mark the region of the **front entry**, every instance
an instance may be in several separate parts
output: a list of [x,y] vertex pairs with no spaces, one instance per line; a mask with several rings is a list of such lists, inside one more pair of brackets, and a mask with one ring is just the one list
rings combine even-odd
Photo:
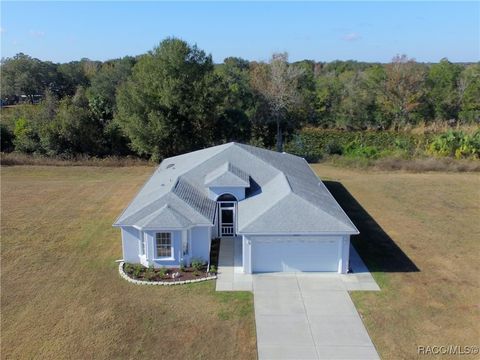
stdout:
[[221,236],[235,236],[235,202],[219,202],[219,232]]

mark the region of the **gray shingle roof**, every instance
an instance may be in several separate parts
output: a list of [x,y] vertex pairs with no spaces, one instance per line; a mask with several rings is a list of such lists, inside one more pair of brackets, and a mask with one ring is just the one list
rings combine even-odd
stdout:
[[276,234],[282,233],[359,233],[354,225],[304,159],[290,154],[276,152],[236,143],[229,143],[170,158],[164,160],[132,202],[114,224],[120,226],[135,225],[139,227],[176,227],[213,224],[216,203],[208,197],[208,186],[234,186],[249,187],[246,199],[238,203],[238,233]]
[[176,185],[173,190],[174,194],[184,201],[207,219],[213,221],[215,213],[216,202],[208,197],[202,192],[192,185],[184,178],[180,177]]
[[233,165],[229,162],[228,161],[205,176],[205,186],[212,187],[250,187],[249,175],[237,167]]

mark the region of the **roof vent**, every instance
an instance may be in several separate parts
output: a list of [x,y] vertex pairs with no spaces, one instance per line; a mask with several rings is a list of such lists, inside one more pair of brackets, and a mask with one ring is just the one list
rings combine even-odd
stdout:
[[176,165],[173,163],[170,164],[169,164],[165,167],[168,169],[173,167],[174,166]]

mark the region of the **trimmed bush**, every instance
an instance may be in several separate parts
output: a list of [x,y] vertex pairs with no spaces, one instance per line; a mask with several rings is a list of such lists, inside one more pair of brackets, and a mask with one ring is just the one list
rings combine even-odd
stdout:
[[192,269],[196,272],[200,271],[203,267],[205,263],[202,259],[194,258],[193,260],[192,258],[191,265]]

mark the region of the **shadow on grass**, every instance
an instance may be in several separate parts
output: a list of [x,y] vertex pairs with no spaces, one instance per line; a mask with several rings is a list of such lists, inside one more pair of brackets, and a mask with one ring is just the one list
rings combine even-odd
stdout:
[[323,181],[326,186],[356,226],[361,233],[352,237],[352,243],[365,263],[370,272],[418,272],[420,270],[380,226],[356,200],[341,183],[333,181]]

